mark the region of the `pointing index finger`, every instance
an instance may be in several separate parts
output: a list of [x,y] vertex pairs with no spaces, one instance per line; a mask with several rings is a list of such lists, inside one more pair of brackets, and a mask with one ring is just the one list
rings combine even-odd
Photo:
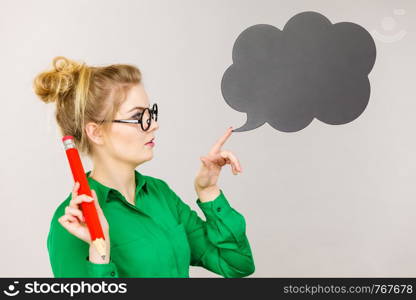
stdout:
[[219,151],[229,137],[232,133],[232,127],[229,127],[224,135],[218,139],[211,150],[212,153],[215,153]]

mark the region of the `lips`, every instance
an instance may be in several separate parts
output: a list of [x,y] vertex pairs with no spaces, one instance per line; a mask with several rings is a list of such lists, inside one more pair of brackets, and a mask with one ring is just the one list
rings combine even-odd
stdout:
[[149,142],[145,143],[148,144],[154,141],[154,138],[152,138]]

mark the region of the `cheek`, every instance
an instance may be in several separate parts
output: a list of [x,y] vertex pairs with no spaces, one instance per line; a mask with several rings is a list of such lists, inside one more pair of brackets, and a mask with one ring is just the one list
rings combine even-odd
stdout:
[[140,134],[139,130],[135,128],[114,128],[112,131],[112,139],[114,148],[120,151],[129,151],[130,148],[136,151],[144,146],[145,141],[144,136]]

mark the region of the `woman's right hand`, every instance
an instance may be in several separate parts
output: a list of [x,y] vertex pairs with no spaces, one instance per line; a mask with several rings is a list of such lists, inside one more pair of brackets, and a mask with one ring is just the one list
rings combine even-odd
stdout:
[[98,198],[94,189],[92,192],[93,198],[86,195],[78,195],[79,184],[77,181],[74,185],[72,192],[72,198],[69,204],[65,209],[65,214],[58,219],[61,225],[69,232],[75,236],[91,245],[91,237],[82,212],[80,205],[83,201],[88,202],[94,201],[94,202],[107,244],[109,244],[109,226],[107,221],[98,202]]

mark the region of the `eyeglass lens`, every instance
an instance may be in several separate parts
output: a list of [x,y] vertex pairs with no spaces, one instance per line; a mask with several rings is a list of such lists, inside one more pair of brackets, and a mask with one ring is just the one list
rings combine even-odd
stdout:
[[[148,130],[151,124],[150,111],[150,109],[146,108],[143,112],[141,123],[142,128],[144,131]],[[158,109],[156,104],[154,104],[152,108],[153,112],[152,120],[158,121],[157,120]]]

